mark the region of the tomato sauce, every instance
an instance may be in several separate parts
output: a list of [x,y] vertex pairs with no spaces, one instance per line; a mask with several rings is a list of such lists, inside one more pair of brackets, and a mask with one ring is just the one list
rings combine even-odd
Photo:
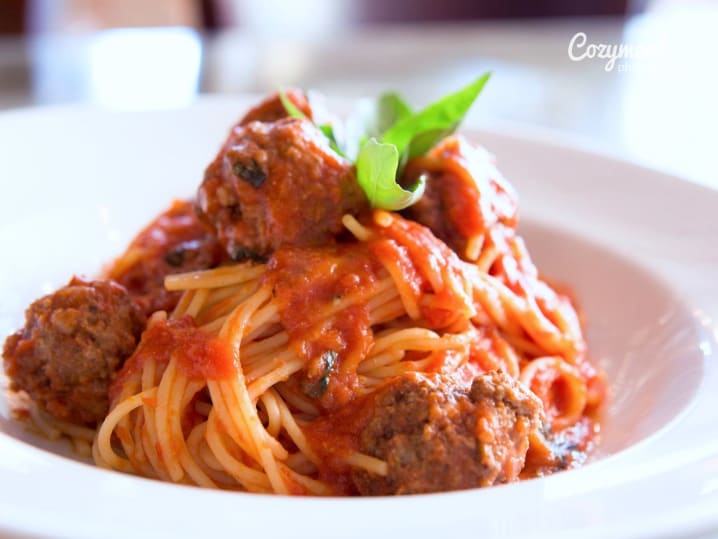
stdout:
[[347,495],[356,494],[356,488],[350,477],[351,468],[346,459],[350,454],[360,452],[360,443],[359,436],[371,419],[376,407],[376,392],[354,400],[354,401],[330,414],[320,416],[306,425],[303,430],[307,440],[320,461],[318,468],[318,479],[332,486],[336,495]]
[[[380,256],[388,248],[380,243],[389,242],[398,246],[395,251],[403,271],[406,271],[406,280],[413,291],[418,289],[417,296],[420,300],[422,295],[431,291],[432,299],[430,303],[420,302],[421,315],[432,329],[448,327],[462,318],[468,321],[474,309],[473,300],[463,286],[462,281],[465,277],[467,267],[449,247],[434,236],[430,230],[412,221],[394,218],[389,226],[379,229],[383,239],[373,239],[371,249]],[[439,280],[439,289],[433,287],[432,282]]]
[[131,357],[127,360],[110,387],[110,398],[113,403],[130,377],[142,370],[148,361],[153,361],[164,368],[171,359],[175,359],[178,369],[189,378],[195,380],[218,380],[230,378],[235,372],[233,354],[228,344],[223,340],[198,329],[190,315],[176,320],[153,321],[145,331],[137,348]]
[[403,212],[409,217],[429,227],[435,234],[458,252],[463,254],[467,239],[490,233],[498,228],[514,229],[518,221],[518,199],[512,188],[499,173],[494,165],[492,156],[484,150],[473,146],[461,137],[447,137],[433,148],[428,154],[413,159],[408,162],[404,172],[404,180],[407,184],[422,175],[428,175],[424,196],[414,205]]
[[165,290],[164,279],[169,274],[212,268],[227,260],[227,256],[217,239],[209,233],[197,218],[193,201],[174,201],[172,205],[155,219],[135,237],[125,253],[115,261],[106,271],[107,276],[125,287],[136,302],[148,316],[158,310],[171,311],[179,300],[182,292]]
[[572,426],[555,434],[541,433],[535,435],[543,438],[542,443],[530,445],[526,457],[525,465],[520,475],[521,479],[540,477],[564,470],[570,469],[584,464],[599,442],[600,424],[596,417],[584,416]]
[[300,385],[308,396],[317,399],[321,407],[327,410],[338,408],[351,399],[357,384],[356,366],[369,352],[373,342],[367,303],[376,288],[380,266],[363,243],[312,248],[285,247],[275,252],[269,263],[265,281],[270,283],[279,308],[280,319],[290,338],[290,345],[298,356],[307,362]]

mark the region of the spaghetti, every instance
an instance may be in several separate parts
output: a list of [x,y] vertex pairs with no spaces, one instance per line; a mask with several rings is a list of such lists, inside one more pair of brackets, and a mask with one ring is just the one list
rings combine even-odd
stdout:
[[[178,482],[243,489],[254,492],[321,494],[336,492],[336,486],[316,480],[319,469],[326,465],[313,450],[304,431],[316,417],[344,406],[348,387],[353,399],[369,394],[389,379],[408,372],[456,372],[466,376],[499,368],[533,389],[541,398],[551,430],[571,427],[601,401],[587,391],[594,378],[581,372],[583,344],[575,313],[568,302],[547,302],[548,288],[542,288],[542,299],[512,291],[505,283],[469,262],[461,261],[426,229],[388,212],[375,211],[366,224],[346,215],[343,222],[360,242],[340,249],[340,260],[354,269],[343,268],[321,285],[334,301],[307,299],[306,291],[292,286],[282,298],[281,281],[296,270],[309,271],[309,261],[329,255],[321,248],[299,250],[288,266],[268,265],[250,263],[167,277],[166,288],[185,292],[169,321],[159,312],[150,321],[141,344],[113,385],[112,411],[100,427],[93,451],[98,465]],[[308,360],[296,346],[297,323],[286,309],[302,309],[294,302],[304,302],[316,314],[300,313],[306,327],[298,330],[312,332],[320,322],[324,335],[350,318],[352,333],[363,333],[365,342],[347,344],[322,399],[308,399],[295,383]],[[379,475],[386,475],[386,462],[355,450],[340,452],[344,465]],[[191,353],[198,335],[209,352]],[[340,282],[351,275],[352,293]],[[353,281],[364,270],[364,287]],[[113,433],[120,442],[121,451],[113,449]]]
[[[102,328],[118,324],[115,304],[92,292],[96,284],[73,280],[56,310],[31,305],[27,328],[8,339],[3,355],[15,389],[30,393],[32,420],[50,435],[69,435],[101,467],[182,484],[265,493],[321,495],[411,493],[483,486],[541,475],[580,464],[598,440],[597,412],[607,393],[603,375],[588,360],[579,317],[571,301],[542,280],[516,230],[517,208],[514,191],[492,166],[488,154],[453,136],[407,164],[406,181],[423,174],[429,178],[425,198],[402,213],[368,208],[344,182],[351,181],[351,166],[320,142],[307,120],[286,119],[270,100],[252,111],[235,129],[208,172],[199,193],[196,216],[192,203],[177,203],[145,229],[105,275],[123,284],[137,307],[136,313],[119,298],[112,299],[132,324],[146,314],[148,319],[132,353],[117,372],[102,373],[110,406],[95,428],[84,418],[81,398],[59,408],[65,417],[45,411],[46,396],[23,378],[28,351],[68,330],[68,305],[89,296],[86,318],[73,314],[78,331],[95,336],[88,319],[102,318]],[[293,203],[290,223],[280,210],[299,171],[331,184],[319,205]],[[351,210],[339,215],[323,206],[337,193],[349,193],[337,206]],[[97,355],[93,345],[82,344],[74,355]],[[68,351],[67,368],[86,369]],[[123,335],[128,339],[134,326],[126,322]]]

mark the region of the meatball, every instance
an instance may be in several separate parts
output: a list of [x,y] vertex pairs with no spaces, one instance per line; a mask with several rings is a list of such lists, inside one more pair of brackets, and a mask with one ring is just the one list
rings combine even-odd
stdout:
[[482,148],[473,146],[460,137],[448,137],[443,140],[424,157],[420,157],[409,162],[406,167],[403,182],[409,184],[422,174],[428,176],[425,193],[418,202],[403,212],[405,216],[426,226],[436,235],[463,257],[466,253],[467,239],[485,234],[497,226],[514,228],[518,219],[518,199],[512,188],[503,178],[494,165],[492,156]]
[[523,465],[528,446],[529,435],[539,424],[542,413],[541,403],[528,389],[498,370],[475,378],[470,388],[445,375],[406,374],[378,390],[373,415],[360,435],[360,451],[388,462],[388,474],[382,477],[356,468],[351,474],[360,495],[385,495],[423,493],[480,487],[516,480]]
[[56,418],[77,424],[92,425],[103,419],[108,410],[108,386],[125,359],[133,352],[144,325],[144,316],[132,301],[124,288],[110,281],[85,281],[74,277],[68,285],[51,294],[37,300],[27,309],[25,327],[6,339],[3,351],[4,366],[11,383],[11,390],[24,390],[37,405]]
[[[272,122],[290,116],[280,99],[278,94],[274,94],[249,110],[241,120],[239,125],[244,125],[254,121],[267,122]],[[286,97],[306,116],[312,120],[312,112],[308,100],[301,91],[294,89],[287,89],[285,92]]]
[[207,231],[197,218],[193,201],[175,201],[167,210],[162,213],[137,235],[128,248],[124,255],[117,259],[107,272],[108,277],[125,287],[133,299],[147,315],[159,310],[171,311],[176,305],[183,292],[177,291],[168,291],[164,286],[164,279],[167,275],[216,267],[227,258],[222,247],[214,236]]
[[253,122],[235,127],[223,149],[209,166],[198,192],[198,216],[213,229],[230,256],[236,260],[252,259],[263,260],[282,244],[306,246],[328,243],[343,230],[341,219],[344,213],[356,213],[367,203],[356,179],[351,164],[331,149],[325,136],[309,120],[286,118],[271,123]]

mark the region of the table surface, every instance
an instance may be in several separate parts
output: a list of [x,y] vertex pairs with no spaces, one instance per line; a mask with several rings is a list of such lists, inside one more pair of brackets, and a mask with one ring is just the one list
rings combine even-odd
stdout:
[[[487,22],[410,26],[339,27],[314,34],[297,31],[289,20],[279,32],[232,30],[208,36],[183,28],[127,30],[0,40],[0,108],[79,102],[118,108],[182,107],[202,93],[267,92],[283,84],[314,88],[333,96],[360,97],[395,88],[417,106],[462,85],[486,70],[493,70],[492,79],[466,121],[477,126],[507,125],[555,131],[565,138],[718,188],[718,153],[715,148],[718,119],[718,31],[718,2],[708,2],[685,9],[659,9],[628,19],[554,19],[535,21]],[[621,56],[615,60],[587,56],[612,54]]]

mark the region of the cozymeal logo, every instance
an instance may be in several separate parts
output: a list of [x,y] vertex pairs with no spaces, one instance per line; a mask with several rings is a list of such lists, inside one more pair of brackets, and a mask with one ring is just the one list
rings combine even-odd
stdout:
[[644,44],[608,43],[595,43],[590,41],[588,35],[584,32],[576,32],[568,43],[568,57],[574,62],[579,62],[587,60],[596,60],[605,62],[603,66],[606,72],[611,72],[615,69],[620,72],[629,71],[633,69],[635,65],[634,60],[651,58],[655,56],[655,49]]

